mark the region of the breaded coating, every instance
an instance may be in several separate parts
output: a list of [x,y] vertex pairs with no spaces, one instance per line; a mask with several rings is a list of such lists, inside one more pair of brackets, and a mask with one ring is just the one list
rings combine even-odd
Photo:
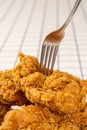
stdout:
[[0,126],[2,122],[4,117],[8,110],[10,110],[10,106],[9,105],[5,105],[0,103]]
[[86,126],[81,128],[81,130],[87,130],[87,124]]
[[19,79],[25,77],[30,74],[31,74],[35,72],[39,72],[40,70],[40,63],[39,65],[38,59],[32,56],[24,55],[24,54],[20,52],[19,54],[20,60],[19,64],[12,70],[12,73],[15,81],[18,82]]
[[[14,68],[12,70],[0,71],[0,120],[2,121],[5,114],[7,114],[6,115],[2,124],[0,127],[0,130],[87,130],[87,80],[82,80],[68,73],[59,71],[53,71],[52,74],[46,75],[40,72],[40,65],[37,58],[36,58],[32,56],[24,55],[23,53],[19,53],[20,61],[18,65]],[[13,110],[9,111],[9,107],[7,106],[16,105],[25,105],[19,110]],[[30,105],[30,101],[32,104],[34,105]],[[27,105],[29,106],[24,106]]]
[[84,111],[87,111],[87,80],[80,80],[80,84],[82,87],[81,91],[80,92],[80,109]]
[[22,78],[20,81],[22,91],[26,92],[26,96],[27,94],[28,93],[30,89],[35,88],[38,90],[43,89],[45,78],[46,80],[46,76],[39,72],[35,72],[34,74],[31,74],[26,77]]
[[58,130],[58,123],[60,120],[60,116],[56,115],[56,113],[51,113],[48,108],[44,107],[44,108],[37,106],[30,105],[30,106],[23,107],[19,110],[12,110],[7,113],[4,119],[4,121],[0,127],[0,130]]
[[54,73],[49,76],[46,77],[46,80],[44,75],[38,72],[39,73],[35,73],[23,78],[24,79],[20,80],[21,85],[22,89],[24,89],[26,97],[32,102],[35,103],[41,104],[41,105],[49,107],[51,110],[66,113],[71,113],[79,111],[80,107],[80,96],[79,96],[81,89],[80,83],[80,79],[73,76],[67,73],[62,72],[58,71],[55,71]]
[[39,71],[39,67],[40,69],[39,64],[37,58],[36,58],[32,56],[27,56],[22,53],[19,53],[20,58],[20,62],[15,68],[11,70],[7,70],[3,72],[1,70],[0,73],[0,102],[2,102],[4,104],[13,104],[22,105],[27,103],[25,102],[28,102],[25,96],[24,97],[24,93],[21,90],[21,88],[19,80],[24,77],[32,73]]
[[60,122],[60,128],[57,130],[81,130],[80,127],[70,122]]
[[25,104],[26,100],[27,100],[24,95],[24,94],[21,90],[19,86],[13,81],[12,71],[10,70],[6,70],[8,71],[3,72],[1,76],[0,77],[0,102],[4,104],[16,104],[20,105]]
[[81,112],[75,113],[71,115],[71,122],[78,124],[77,125],[85,127],[87,124],[87,111],[83,112]]
[[0,78],[3,73],[3,71],[0,71]]
[[54,113],[50,112],[48,108],[44,107],[43,108],[39,106],[35,106],[31,105],[29,106],[25,106],[27,107],[23,106],[20,110],[12,110],[7,113],[4,119],[4,121],[0,127],[0,130],[80,130],[80,127],[79,126],[75,124],[65,120],[65,121],[60,120],[62,119],[61,116],[56,113]]

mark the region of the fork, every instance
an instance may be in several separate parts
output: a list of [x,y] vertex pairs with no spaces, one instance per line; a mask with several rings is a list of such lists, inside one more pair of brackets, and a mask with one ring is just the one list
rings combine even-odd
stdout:
[[48,34],[45,38],[43,43],[41,52],[40,65],[40,71],[47,75],[48,75],[49,71],[50,73],[54,70],[53,69],[55,62],[59,46],[60,43],[64,36],[64,32],[66,28],[70,22],[78,7],[81,1],[82,0],[76,0],[75,4],[72,10],[71,11],[70,15],[68,17],[65,22],[60,29],[59,29]]

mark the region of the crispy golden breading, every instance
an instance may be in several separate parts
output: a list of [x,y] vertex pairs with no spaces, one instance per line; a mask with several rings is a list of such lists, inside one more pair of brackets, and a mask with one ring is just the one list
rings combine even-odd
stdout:
[[74,124],[70,122],[60,122],[60,126],[58,130],[80,130],[80,127],[75,124]]
[[10,110],[10,106],[6,105],[0,103],[0,125],[1,123],[2,122],[4,117],[8,110]]
[[44,75],[38,72],[35,73],[23,78],[20,82],[21,84],[22,89],[24,89],[26,97],[32,102],[34,103],[38,103],[45,106],[49,107],[51,110],[55,111],[59,111],[65,113],[72,113],[78,111],[80,106],[80,96],[79,96],[81,89],[80,83],[80,79],[73,76],[67,73],[62,72],[58,71],[55,72],[49,76],[46,77],[46,80]]
[[86,126],[87,124],[87,111],[83,112],[81,112],[75,113],[71,115],[71,122],[75,123],[80,126]]
[[[23,90],[26,94],[24,95],[28,95],[27,94],[30,90],[31,89],[36,88],[38,90],[42,90],[44,85],[44,82],[46,78],[46,76],[39,72],[35,72],[34,74],[31,74],[26,77],[21,79],[20,81],[22,92]],[[28,99],[29,99],[29,98],[28,97]]]
[[25,103],[27,100],[24,95],[24,94],[21,90],[19,86],[13,81],[12,71],[10,70],[6,70],[8,71],[3,72],[1,76],[0,77],[0,102],[4,104],[16,104],[20,105],[25,104]]
[[0,77],[3,73],[3,71],[0,71]]
[[87,80],[80,80],[80,84],[82,87],[81,91],[80,92],[80,96],[79,94],[80,98],[80,109],[84,110],[82,111],[87,111]]
[[4,121],[0,127],[0,130],[58,130],[58,123],[60,120],[60,116],[56,115],[56,113],[51,113],[48,108],[45,107],[45,108],[40,107],[31,105],[29,106],[23,107],[19,110],[12,110],[7,113],[4,119]]
[[40,65],[37,58],[36,58],[32,56],[24,55],[23,53],[19,53],[20,58],[20,62],[12,71],[13,76],[15,81],[18,82],[19,79],[25,77],[30,74],[34,73],[35,72],[39,72],[40,70]]
[[0,102],[2,102],[4,104],[13,104],[22,105],[26,103],[27,101],[27,99],[25,97],[23,92],[21,91],[19,79],[26,76],[31,73],[33,73],[40,70],[38,69],[40,68],[39,65],[37,58],[36,58],[32,56],[27,56],[22,53],[19,53],[20,58],[20,62],[14,69],[5,71],[5,72],[0,71]]
[[39,106],[35,106],[31,105],[29,106],[23,107],[19,110],[12,110],[7,113],[4,119],[4,121],[0,127],[0,130],[20,130],[18,129],[23,130],[80,130],[80,127],[77,125],[68,121],[62,121],[61,118],[62,120],[61,116],[56,113],[54,113],[50,112],[48,108],[45,107],[43,108]]
[[87,124],[84,128],[83,126],[81,130],[87,130]]
[[[16,105],[14,104],[20,105],[27,104],[28,106],[24,106],[19,110],[12,110],[7,113],[4,119],[4,121],[0,127],[0,130],[87,130],[87,80],[83,80],[65,72],[56,71],[52,71],[54,72],[48,76],[41,73],[40,72],[40,66],[38,61],[36,57],[31,56],[27,56],[22,53],[19,53],[20,58],[20,62],[19,63],[16,67],[11,70],[4,71],[4,72],[0,71],[0,102],[1,104]],[[5,114],[8,110],[7,106],[0,110],[1,118],[2,120]],[[29,101],[34,104],[29,106]]]

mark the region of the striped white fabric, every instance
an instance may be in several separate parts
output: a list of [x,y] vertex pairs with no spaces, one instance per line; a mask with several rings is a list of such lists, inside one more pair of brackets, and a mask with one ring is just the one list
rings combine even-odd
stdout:
[[[43,40],[48,33],[55,30],[56,29],[60,28],[62,24],[63,24],[70,12],[75,2],[75,0],[0,0],[0,70],[10,69],[14,67],[17,63],[18,60],[17,55],[19,51],[21,51],[26,54],[32,55],[37,57],[40,58],[40,53]],[[55,69],[59,69],[62,71],[66,71],[73,74],[78,76],[84,79],[87,79],[87,8],[87,0],[83,0],[80,5],[72,21],[69,25],[65,32],[65,36],[60,45],[56,61],[55,68]]]

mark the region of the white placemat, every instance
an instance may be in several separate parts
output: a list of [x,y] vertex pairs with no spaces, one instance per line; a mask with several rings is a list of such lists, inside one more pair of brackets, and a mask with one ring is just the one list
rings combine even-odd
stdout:
[[[18,58],[17,57],[18,52],[21,51],[26,54],[35,56],[39,58],[40,58],[41,45],[42,45],[43,40],[48,33],[57,29],[63,24],[70,12],[75,2],[75,0],[0,0],[0,70],[10,69],[14,67],[17,63]],[[73,74],[78,76],[84,79],[87,79],[87,8],[87,0],[83,0],[71,23],[69,25],[65,32],[65,36],[63,40],[60,45],[55,65],[55,69],[59,69],[62,71],[66,71]]]

